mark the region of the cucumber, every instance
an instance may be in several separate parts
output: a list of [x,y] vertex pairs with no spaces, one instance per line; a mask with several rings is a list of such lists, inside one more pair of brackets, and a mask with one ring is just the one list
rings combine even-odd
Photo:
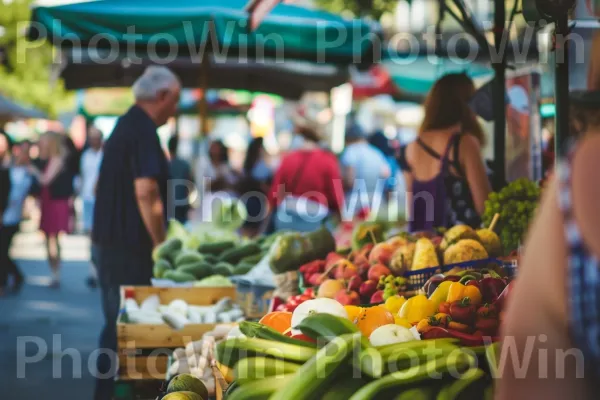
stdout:
[[154,249],[152,256],[155,263],[160,259],[164,259],[170,262],[170,263],[174,263],[176,254],[182,249],[183,243],[180,239],[176,238],[172,238],[167,240]]
[[255,338],[231,338],[217,344],[217,359],[220,363],[229,367],[234,367],[237,362],[244,357],[260,355],[261,356],[268,356],[296,362],[306,362],[316,354],[316,349],[285,343]]
[[474,357],[464,353],[462,357],[455,357],[443,356],[415,366],[408,369],[392,373],[374,381],[364,386],[352,396],[348,400],[369,400],[377,397],[378,394],[385,390],[390,389],[400,390],[403,387],[414,384],[418,384],[425,381],[431,380],[434,374],[445,373],[449,371],[460,371],[468,368],[475,362]]
[[225,392],[223,398],[226,400],[230,399],[231,396],[234,391],[239,388],[239,384],[235,381],[234,381],[230,383]]
[[294,363],[272,358],[262,357],[243,358],[234,366],[234,373],[235,379],[241,386],[255,381],[267,378],[272,379],[278,379],[286,376],[290,376],[300,369],[301,365]]
[[293,380],[292,376],[288,377],[273,379],[264,379],[250,383],[246,385],[238,387],[227,400],[264,400],[269,399],[272,394],[277,391],[285,388]]
[[433,389],[423,387],[425,388],[415,388],[404,391],[399,395],[393,400],[432,400],[436,397]]
[[480,369],[476,369],[474,368],[466,372],[460,377],[462,378],[456,380],[444,387],[442,389],[437,395],[436,400],[456,400],[459,396],[462,393],[471,385],[484,377],[485,373]]
[[254,265],[260,262],[264,256],[265,255],[261,252],[250,256],[245,257],[240,260],[240,263],[246,263]]
[[241,332],[246,336],[251,338],[253,337],[261,339],[269,340],[301,346],[305,347],[316,348],[315,344],[305,341],[292,338],[283,334],[268,326],[256,322],[246,321],[242,321],[239,325]]
[[234,271],[234,267],[230,264],[226,262],[219,262],[217,265],[212,268],[212,274],[215,275],[221,275],[227,277],[233,275]]
[[217,256],[212,254],[204,254],[203,252],[204,260],[205,262],[212,265],[216,265],[219,261]]
[[176,268],[185,264],[188,264],[196,262],[201,262],[204,260],[203,256],[196,251],[192,250],[183,250],[175,256],[174,264]]
[[[299,330],[305,335],[311,338],[321,344],[324,344],[339,336],[346,334],[355,334],[360,333],[358,329],[350,320],[325,313],[317,313],[304,318],[301,323],[292,328]],[[362,337],[361,342],[361,347],[366,348],[370,347],[367,337]]]
[[223,261],[232,264],[238,263],[242,259],[249,256],[255,255],[261,252],[261,250],[259,246],[253,243],[251,243],[240,247],[236,247],[229,249],[222,253],[219,257],[219,261]]
[[335,338],[324,347],[313,357],[302,365],[288,385],[274,393],[269,400],[312,400],[319,397],[322,391],[329,386],[330,382],[336,379],[338,373],[352,356],[352,347],[357,340],[359,333],[340,336]]
[[167,260],[163,259],[159,259],[154,265],[153,270],[153,276],[158,279],[162,278],[166,272],[173,269],[172,265]]
[[254,268],[254,265],[246,263],[241,263],[234,267],[233,275],[244,275]]
[[163,279],[171,280],[177,283],[179,283],[192,282],[196,280],[195,276],[189,273],[177,271],[178,270],[169,270],[168,272],[167,270],[163,276]]
[[197,280],[200,280],[211,275],[212,271],[212,267],[204,261],[195,262],[187,263],[177,267],[176,271],[187,273],[194,275]]
[[349,371],[349,374],[347,376],[343,376],[332,385],[330,387],[323,395],[320,400],[346,400],[351,397],[352,394],[359,390],[362,386],[366,385],[367,382],[359,378],[352,378],[352,371]]
[[198,247],[198,252],[205,255],[211,254],[217,256],[225,251],[235,247],[235,242],[231,241],[224,241],[220,242],[210,243],[203,244]]

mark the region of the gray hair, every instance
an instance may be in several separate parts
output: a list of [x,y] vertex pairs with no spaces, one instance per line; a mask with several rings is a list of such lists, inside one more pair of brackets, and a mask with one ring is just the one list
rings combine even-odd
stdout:
[[160,92],[173,90],[181,86],[179,79],[173,72],[166,67],[162,66],[149,66],[133,85],[132,89],[136,100],[155,100]]

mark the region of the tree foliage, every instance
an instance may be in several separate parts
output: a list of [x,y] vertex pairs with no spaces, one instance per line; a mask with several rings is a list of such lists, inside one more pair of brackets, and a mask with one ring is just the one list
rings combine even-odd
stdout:
[[36,108],[54,116],[59,112],[73,105],[73,97],[66,92],[60,80],[52,79],[51,67],[56,54],[50,44],[41,42],[28,42],[25,35],[28,22],[30,18],[30,9],[32,0],[16,0],[10,1],[0,0],[0,27],[2,27],[0,38],[0,47],[3,51],[4,55],[0,68],[0,93],[13,100]]
[[403,0],[314,0],[318,7],[333,13],[340,14],[344,12],[349,12],[356,17],[367,15],[377,20],[379,20],[384,13],[389,12],[393,12],[398,2]]

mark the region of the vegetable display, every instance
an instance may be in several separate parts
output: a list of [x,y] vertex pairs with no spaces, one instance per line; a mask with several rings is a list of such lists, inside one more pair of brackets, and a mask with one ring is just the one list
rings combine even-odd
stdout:
[[483,223],[489,225],[497,212],[502,216],[497,227],[506,254],[518,249],[531,222],[536,209],[539,203],[540,195],[540,188],[536,183],[524,178],[513,181],[500,191],[491,193],[488,199],[485,203],[485,210],[482,216]]
[[[420,340],[410,331],[397,325],[385,325],[373,331],[369,341],[352,321],[350,317],[335,315],[327,311],[321,312],[315,311],[290,328],[301,332],[305,339],[295,342],[283,341],[284,335],[266,338],[254,322],[241,322],[240,329],[247,334],[245,338],[234,338],[220,342],[216,347],[216,356],[219,363],[234,371],[234,381],[224,397],[228,400],[253,399],[317,399],[334,400],[338,399],[363,400],[379,398],[433,399],[476,398],[484,398],[484,392],[493,390],[491,375],[487,372],[491,367],[479,364],[471,351],[462,350],[456,339],[448,338]],[[383,309],[375,305],[372,309]]]
[[125,322],[129,323],[148,324],[168,324],[174,329],[178,330],[183,328],[186,324],[205,324],[228,323],[239,322],[245,319],[244,314],[240,307],[233,303],[232,299],[226,297],[219,300],[215,305],[207,306],[199,306],[189,304],[183,300],[177,299],[166,305],[161,305],[158,295],[148,296],[140,305],[133,298],[126,298],[124,307],[125,315]]
[[246,274],[266,256],[278,235],[263,237],[249,242],[241,240],[236,234],[226,233],[221,237],[219,232],[223,231],[222,227],[215,226],[212,232],[205,232],[206,227],[189,233],[176,219],[169,222],[169,234],[167,240],[160,245],[154,250],[153,257],[155,262],[153,270],[154,278],[166,280],[181,284],[192,283],[196,286],[209,286],[208,282],[214,282],[219,286],[229,286],[233,285],[226,278],[232,276]]

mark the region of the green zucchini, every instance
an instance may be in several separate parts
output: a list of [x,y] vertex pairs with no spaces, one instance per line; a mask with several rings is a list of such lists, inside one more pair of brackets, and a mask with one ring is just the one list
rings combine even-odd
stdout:
[[235,242],[231,241],[221,241],[223,242],[207,243],[203,244],[198,247],[198,251],[202,254],[208,255],[209,254],[218,256],[225,251],[235,247],[236,246]]
[[352,347],[356,340],[356,336],[361,334],[349,334],[335,338],[324,347],[314,356],[307,361],[302,366],[296,373],[289,384],[274,393],[269,400],[312,400],[318,397],[329,385],[337,377],[338,373],[352,356]]
[[253,243],[251,243],[246,245],[229,249],[222,253],[219,257],[219,261],[227,262],[231,264],[237,264],[241,260],[246,257],[260,253],[261,251],[260,247]]

